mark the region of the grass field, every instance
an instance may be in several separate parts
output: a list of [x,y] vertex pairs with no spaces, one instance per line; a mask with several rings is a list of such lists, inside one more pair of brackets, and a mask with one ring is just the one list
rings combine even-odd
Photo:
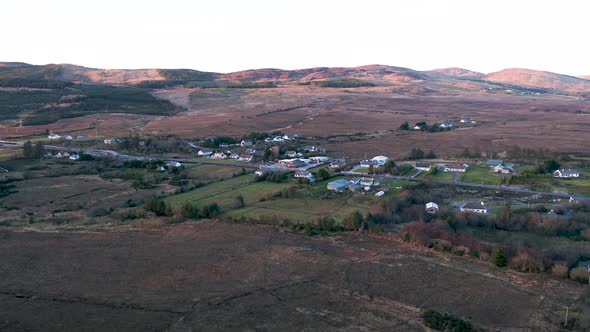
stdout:
[[419,175],[418,178],[430,179],[435,180],[445,180],[449,181],[453,179],[453,173],[439,171],[435,174],[430,173],[432,172],[426,172]]
[[500,176],[491,174],[489,168],[483,167],[473,166],[468,168],[466,172],[459,178],[459,181],[464,182],[476,183],[480,184],[495,185],[502,182],[503,178]]
[[254,182],[255,175],[244,175],[212,183],[203,187],[195,189],[191,191],[171,196],[165,199],[173,208],[177,208],[186,202],[193,203],[197,205],[204,205],[215,202],[219,204],[222,208],[232,208],[236,201],[236,197],[243,196],[246,205],[257,202],[262,198],[285,189],[294,185],[290,182],[286,183]]
[[214,165],[196,164],[185,164],[186,168],[187,175],[190,179],[199,180],[203,182],[209,182],[221,180],[233,177],[236,174],[242,173],[240,168],[228,166],[228,167]]

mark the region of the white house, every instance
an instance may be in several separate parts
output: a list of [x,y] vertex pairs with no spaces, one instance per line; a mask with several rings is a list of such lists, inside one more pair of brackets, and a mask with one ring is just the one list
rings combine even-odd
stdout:
[[471,121],[471,119],[466,117],[463,117],[460,121],[460,123],[470,123]]
[[439,209],[439,205],[433,202],[430,202],[426,204],[426,212],[430,214],[434,214],[438,213]]
[[240,144],[241,147],[251,147],[253,145],[253,141],[248,139],[245,139],[241,141]]
[[376,193],[375,196],[380,197],[384,196],[385,192],[384,191],[380,191]]
[[438,127],[445,129],[450,128],[452,128],[453,124],[452,126],[452,123],[448,122],[445,122],[443,123]]
[[104,138],[103,143],[109,145],[113,143],[113,140],[111,139],[105,139]]
[[309,171],[302,170],[298,170],[297,172],[296,170],[294,177],[297,178],[301,178],[306,179],[310,182],[314,182],[315,181],[315,177],[313,173]]
[[371,161],[374,166],[382,166],[386,164],[389,160],[389,158],[385,156],[377,156],[373,158],[372,157]]
[[297,152],[295,151],[289,150],[291,151],[286,151],[285,155],[288,157],[293,158],[295,158],[297,156]]
[[450,165],[446,165],[443,170],[445,172],[458,172],[462,173],[466,172],[467,167],[465,165],[451,164]]
[[63,138],[65,138],[65,140],[73,140],[73,137],[71,135],[67,135]]
[[205,148],[198,151],[197,155],[205,157],[211,156],[214,152],[214,151],[210,149]]
[[69,158],[71,160],[79,160],[79,158],[80,158],[78,154],[71,154]]
[[227,157],[224,153],[220,152],[217,152],[215,153],[209,158],[214,159],[220,160],[222,159],[226,159]]
[[460,211],[463,212],[473,213],[482,214],[487,214],[487,209],[484,204],[483,202],[477,202],[471,201],[473,202],[468,202],[464,204],[464,205],[460,207]]
[[239,157],[238,160],[241,161],[249,162],[252,161],[253,157],[252,155],[243,155]]
[[48,136],[49,139],[60,139],[61,137],[60,135],[52,133],[51,132]]
[[554,172],[553,175],[556,178],[577,178],[580,176],[579,172],[573,169],[559,169]]
[[182,166],[183,165],[179,162],[175,161],[169,161],[168,163],[167,161],[167,166],[170,167],[178,168]]
[[431,164],[426,163],[416,162],[414,167],[415,167],[416,170],[419,170],[427,172],[431,170]]

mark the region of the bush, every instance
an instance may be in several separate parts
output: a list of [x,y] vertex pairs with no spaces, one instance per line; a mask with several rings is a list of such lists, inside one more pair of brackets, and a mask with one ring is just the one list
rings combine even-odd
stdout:
[[181,208],[179,212],[179,214],[182,218],[187,219],[198,219],[199,215],[199,209],[193,205],[188,202],[186,202]]
[[462,332],[475,331],[475,330],[472,324],[452,315],[444,313],[440,313],[433,310],[426,310],[421,317],[424,319],[426,326],[439,331]]
[[163,199],[155,197],[151,197],[145,200],[144,207],[146,211],[148,211],[152,212],[157,216],[168,216],[172,215],[172,211],[170,207]]
[[586,267],[576,267],[578,268],[573,268],[570,272],[570,277],[571,279],[579,282],[585,284],[587,284],[589,280],[589,274]]
[[537,258],[533,257],[526,253],[522,253],[517,256],[513,257],[510,262],[510,268],[521,272],[538,273],[543,272],[545,269],[543,263]]
[[562,278],[566,278],[568,273],[568,267],[563,264],[561,264],[557,263],[559,264],[554,264],[552,268],[551,269],[551,273],[556,277]]

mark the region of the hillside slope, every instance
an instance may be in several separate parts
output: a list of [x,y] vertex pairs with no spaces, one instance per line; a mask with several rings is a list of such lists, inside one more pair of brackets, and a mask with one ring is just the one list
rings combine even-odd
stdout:
[[528,69],[515,68],[513,69],[507,69],[485,75],[482,79],[493,82],[498,82],[526,86],[559,90],[573,92],[590,91],[590,80],[586,80],[581,78],[570,76],[549,72],[532,70]]

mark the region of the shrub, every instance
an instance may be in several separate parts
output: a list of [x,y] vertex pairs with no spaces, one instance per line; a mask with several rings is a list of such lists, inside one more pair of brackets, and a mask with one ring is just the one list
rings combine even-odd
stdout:
[[198,219],[199,215],[199,209],[193,205],[188,202],[186,202],[181,208],[179,212],[179,215],[184,219]]
[[578,268],[573,268],[570,272],[570,277],[571,279],[585,284],[588,283],[589,279],[589,274],[586,267],[576,267]]
[[472,325],[472,324],[452,315],[445,313],[440,313],[433,310],[427,310],[423,312],[422,318],[424,319],[426,326],[439,331],[461,332],[476,331]]
[[151,197],[145,200],[144,207],[146,211],[148,211],[152,212],[157,216],[170,216],[172,213],[170,206],[160,198],[155,197]]
[[553,265],[551,269],[551,273],[555,276],[561,278],[566,278],[568,273],[568,267],[563,264],[557,263]]
[[538,273],[542,272],[545,270],[542,262],[538,259],[532,256],[527,253],[520,253],[520,254],[512,258],[510,262],[510,268],[521,272]]

